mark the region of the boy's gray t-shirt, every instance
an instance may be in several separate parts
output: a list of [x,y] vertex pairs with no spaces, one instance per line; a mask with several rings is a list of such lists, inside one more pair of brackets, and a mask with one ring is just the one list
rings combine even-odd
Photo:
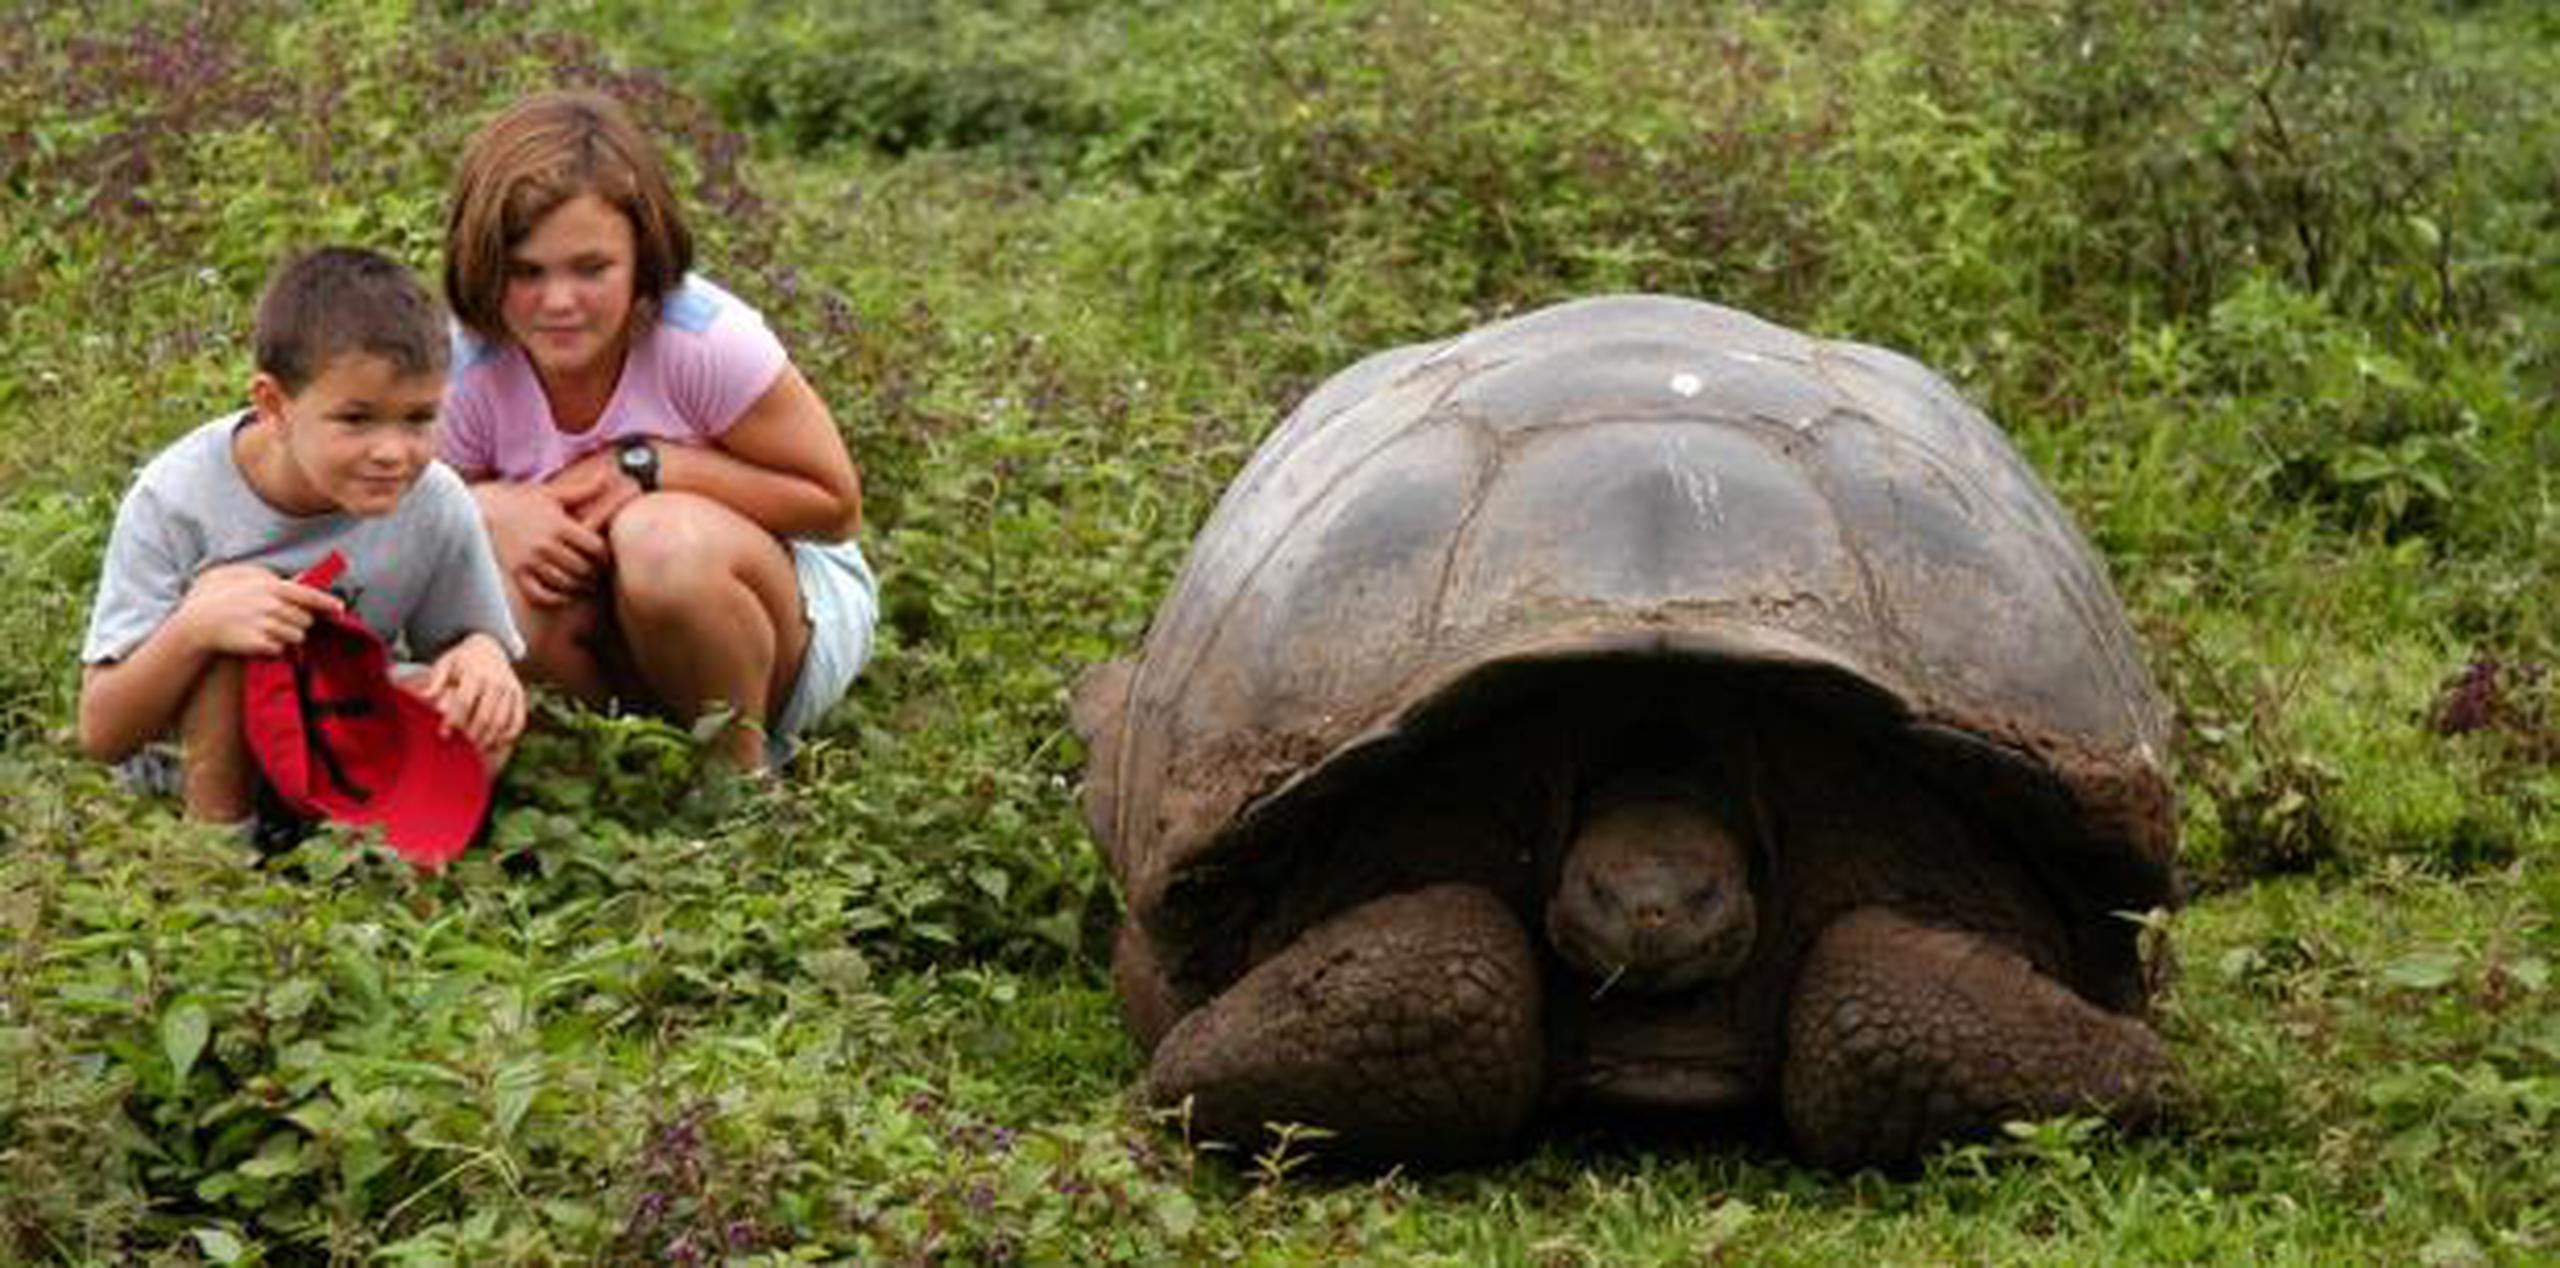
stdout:
[[476,505],[463,481],[442,462],[432,462],[389,515],[363,517],[337,512],[308,516],[285,515],[258,496],[238,467],[232,440],[253,415],[245,411],[211,421],[179,439],[144,466],[118,508],[82,653],[85,665],[117,661],[129,655],[175,612],[199,573],[218,566],[245,562],[294,576],[337,549],[348,563],[333,589],[402,659],[425,662],[474,631],[492,635],[514,659],[524,651]]

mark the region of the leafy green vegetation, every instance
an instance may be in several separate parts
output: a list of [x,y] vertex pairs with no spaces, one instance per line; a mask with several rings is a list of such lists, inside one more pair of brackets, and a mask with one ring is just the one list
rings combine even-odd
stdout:
[[[1667,5],[1272,3],[441,4],[125,3],[0,12],[0,666],[0,1259],[189,1262],[871,1259],[1521,1263],[2015,1259],[2522,1262],[2560,1255],[2560,986],[2560,484],[2559,17],[2533,3],[2298,0]],[[2176,1127],[2132,1140],[2068,1119],[1940,1153],[1909,1177],[1807,1172],[1756,1146],[1557,1138],[1517,1165],[1453,1176],[1322,1177],[1305,1141],[1263,1158],[1200,1157],[1123,1097],[1136,1068],[1096,960],[1113,899],[1072,805],[1081,761],[1063,705],[1078,668],[1134,645],[1222,484],[1292,401],[1358,354],[1610,288],[1674,290],[1907,351],[1944,370],[2007,426],[2108,558],[2176,706],[2192,905],[2167,922],[2182,969],[2161,1010],[2191,1083]],[[778,791],[706,783],[677,732],[549,709],[509,773],[491,851],[431,880],[338,835],[269,861],[115,787],[67,743],[76,650],[112,505],[135,461],[241,396],[249,299],[287,245],[352,238],[433,271],[448,166],[472,126],[519,91],[555,82],[600,83],[628,97],[683,165],[710,274],[765,308],[854,441],[888,608],[880,659]]]

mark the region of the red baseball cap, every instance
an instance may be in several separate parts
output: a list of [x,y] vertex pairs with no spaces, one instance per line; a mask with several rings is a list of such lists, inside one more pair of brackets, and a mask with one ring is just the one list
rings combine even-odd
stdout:
[[[379,825],[392,849],[416,866],[436,870],[464,852],[477,834],[488,809],[492,780],[474,745],[460,732],[440,734],[441,718],[431,705],[393,682],[386,645],[349,610],[317,618],[301,643],[273,656],[249,658],[244,669],[243,726],[249,748],[278,797],[295,812],[342,823]],[[294,580],[325,590],[345,568],[345,559],[335,551]]]

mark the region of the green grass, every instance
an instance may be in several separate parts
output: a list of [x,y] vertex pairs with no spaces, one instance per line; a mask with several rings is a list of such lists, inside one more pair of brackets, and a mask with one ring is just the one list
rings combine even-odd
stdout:
[[[2266,0],[2171,16],[2137,0],[1988,6],[1255,4],[718,6],[135,3],[0,14],[0,611],[0,1260],[457,1263],[738,1258],[1578,1264],[1997,1260],[2525,1263],[2560,1255],[2560,1003],[2560,670],[2559,510],[2551,157],[2560,150],[2560,24],[2538,5]],[[1259,1158],[1198,1154],[1126,1097],[1138,1069],[1095,961],[1114,901],[1072,803],[1082,759],[1064,704],[1079,669],[1134,646],[1221,485],[1295,398],[1360,353],[1574,295],[1630,287],[1685,292],[1922,356],[2003,420],[2109,560],[2183,723],[2177,763],[2194,901],[2168,927],[2182,969],[2160,1010],[2189,1082],[2176,1124],[2131,1140],[2067,1119],[1936,1154],[1911,1176],[1809,1172],[1751,1143],[1558,1138],[1515,1164],[1455,1175],[1324,1176],[1301,1145]],[[548,709],[509,773],[492,853],[431,881],[334,837],[269,865],[114,788],[67,743],[76,649],[113,503],[134,462],[241,394],[247,307],[271,257],[290,243],[353,237],[432,270],[446,171],[472,125],[517,92],[557,80],[606,83],[632,98],[684,166],[711,275],[762,305],[832,404],[867,473],[867,530],[889,609],[879,659],[778,794],[705,784],[679,735]],[[2438,698],[2459,672],[2497,663],[2486,726],[2442,734]]]

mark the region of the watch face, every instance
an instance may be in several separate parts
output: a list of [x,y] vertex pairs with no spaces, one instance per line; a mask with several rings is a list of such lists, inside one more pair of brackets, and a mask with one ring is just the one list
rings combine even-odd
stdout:
[[658,467],[656,452],[644,442],[625,443],[617,452],[618,467],[645,491],[655,492]]

